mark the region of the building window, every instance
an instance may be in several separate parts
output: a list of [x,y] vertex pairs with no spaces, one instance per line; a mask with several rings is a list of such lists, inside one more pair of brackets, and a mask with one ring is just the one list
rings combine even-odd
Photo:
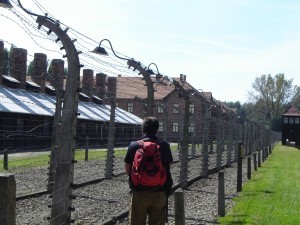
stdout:
[[290,117],[292,118],[289,118],[289,124],[294,124],[294,118]]
[[157,108],[158,112],[159,113],[164,113],[163,107],[160,105],[159,104]]
[[175,103],[173,105],[173,112],[174,114],[178,114],[179,112],[179,104]]
[[194,104],[190,104],[189,107],[189,112],[190,114],[194,114],[195,109],[195,105]]
[[173,123],[172,127],[174,127],[172,129],[174,133],[178,133],[179,127],[178,123]]
[[128,103],[127,107],[127,111],[131,113],[133,113],[133,103]]
[[284,124],[288,124],[288,118],[286,117],[284,117]]
[[157,130],[162,132],[163,130],[163,122],[159,122],[159,130]]
[[299,124],[299,118],[295,118],[295,124]]
[[194,133],[194,124],[189,124],[189,133]]

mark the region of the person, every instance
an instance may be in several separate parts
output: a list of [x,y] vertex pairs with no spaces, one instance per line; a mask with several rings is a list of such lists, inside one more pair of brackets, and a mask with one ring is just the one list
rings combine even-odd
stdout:
[[156,135],[158,131],[159,127],[159,123],[156,117],[147,117],[143,119],[142,127],[142,131],[144,135],[141,140],[145,142],[148,141],[159,143],[161,155],[161,160],[163,165],[166,169],[167,178],[165,184],[159,189],[154,191],[150,191],[144,190],[134,186],[130,178],[133,160],[134,160],[135,152],[139,149],[140,143],[136,141],[131,142],[128,148],[127,153],[124,160],[125,164],[125,169],[126,173],[129,177],[129,188],[131,189],[129,217],[129,225],[145,225],[148,217],[149,225],[164,225],[167,218],[167,214],[168,196],[170,193],[173,182],[172,177],[170,171],[170,165],[173,161],[173,159],[169,144],[163,140],[159,140]]

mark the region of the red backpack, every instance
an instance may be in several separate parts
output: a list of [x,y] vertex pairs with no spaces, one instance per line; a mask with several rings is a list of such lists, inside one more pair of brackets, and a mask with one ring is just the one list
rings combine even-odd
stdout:
[[139,141],[140,145],[139,149],[136,151],[133,162],[131,173],[131,179],[134,186],[142,189],[143,190],[157,190],[161,188],[165,184],[167,175],[166,174],[166,170],[162,163],[161,156],[160,147],[158,143],[149,141],[144,142],[145,141]]

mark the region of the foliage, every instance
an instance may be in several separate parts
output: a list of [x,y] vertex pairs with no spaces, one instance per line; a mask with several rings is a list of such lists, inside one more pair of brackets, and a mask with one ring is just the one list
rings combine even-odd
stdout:
[[4,64],[2,70],[2,74],[7,75],[11,74],[10,73],[11,63],[10,57],[11,59],[10,55],[11,57],[11,49],[9,52],[5,47],[4,52]]
[[272,225],[290,225],[299,224],[300,216],[298,209],[300,208],[300,197],[299,193],[300,181],[300,166],[299,162],[300,158],[300,153],[298,149],[285,146],[277,145],[272,153],[267,160],[258,171],[254,173],[251,180],[243,186],[243,191],[239,194],[241,195],[233,200],[237,203],[225,217],[219,219],[220,224],[226,225],[233,224],[249,224]]
[[236,109],[237,111],[237,116],[240,117],[245,118],[246,116],[246,111],[243,105],[238,101],[234,102],[225,102],[224,104],[228,106],[228,107],[232,109]]
[[27,74],[28,76],[32,76],[34,71],[34,60],[30,62],[27,69]]
[[249,93],[250,99],[249,103],[245,103],[243,107],[244,107],[248,118],[276,131],[281,130],[281,115],[286,109],[290,104],[299,104],[299,86],[293,86],[293,79],[289,80],[285,78],[284,74],[278,74],[273,77],[270,73],[269,75],[262,75],[259,77],[257,77],[252,85],[252,89]]

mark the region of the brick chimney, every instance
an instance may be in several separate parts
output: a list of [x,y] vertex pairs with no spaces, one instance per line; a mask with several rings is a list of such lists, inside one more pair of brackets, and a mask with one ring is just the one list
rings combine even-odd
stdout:
[[26,87],[26,80],[27,62],[27,51],[26,49],[18,48],[13,48],[12,51],[12,60],[11,75],[20,82],[20,88],[25,89]]
[[93,70],[89,69],[83,69],[83,73],[82,88],[82,92],[90,97],[90,101],[92,99],[93,93]]
[[45,83],[47,71],[47,55],[46,55],[42,53],[36,53],[35,52],[34,57],[33,74],[31,75],[32,81],[39,85],[41,87],[41,91],[44,92],[45,92]]
[[180,82],[186,82],[186,75],[180,74]]
[[96,74],[96,89],[97,93],[99,96],[99,97],[103,99],[105,94],[106,89],[105,91],[106,81],[107,75],[103,73],[100,73]]
[[2,85],[2,75],[3,75],[2,73],[4,65],[4,42],[2,41],[0,41],[0,85]]
[[61,59],[53,59],[51,63],[52,73],[48,78],[48,79],[50,83],[55,89],[56,91],[63,90],[64,65],[64,61]]

